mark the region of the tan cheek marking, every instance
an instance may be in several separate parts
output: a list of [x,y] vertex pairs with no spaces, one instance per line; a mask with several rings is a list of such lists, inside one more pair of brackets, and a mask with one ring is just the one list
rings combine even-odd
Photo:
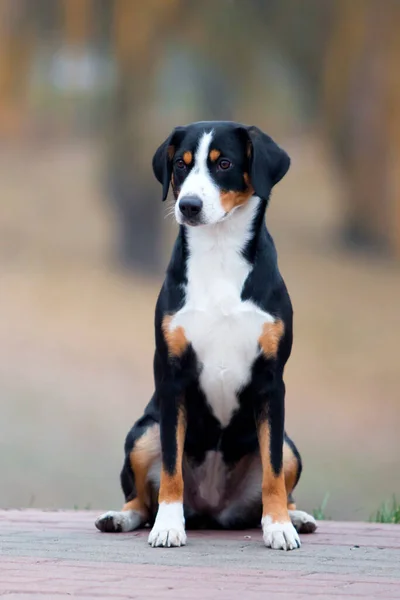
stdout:
[[220,199],[223,210],[228,213],[234,208],[238,206],[243,205],[247,202],[254,193],[254,191],[251,185],[248,173],[244,173],[243,176],[245,182],[247,186],[246,190],[242,192],[232,191],[222,191],[220,194]]
[[212,149],[209,154],[210,159],[213,163],[214,162],[220,157],[220,151],[215,149]]
[[148,481],[148,472],[153,463],[160,456],[160,440],[159,425],[154,425],[145,432],[142,437],[137,440],[130,454],[130,464],[135,476],[135,484],[138,497],[125,504],[122,510],[135,510],[146,515],[149,504]]
[[249,200],[252,195],[251,191],[240,192],[232,191],[223,192],[220,193],[220,199],[224,212],[228,213],[234,208],[238,206],[243,205]]
[[272,323],[264,323],[263,327],[262,332],[258,340],[260,346],[262,351],[266,358],[272,358],[276,357],[278,350],[280,341],[283,336],[284,332],[284,324],[280,319]]
[[176,431],[176,442],[177,446],[175,471],[172,476],[162,467],[161,472],[159,498],[159,503],[163,502],[168,503],[183,502],[183,495],[184,487],[182,471],[182,465],[184,444],[186,429],[186,422],[184,410],[180,408],[178,415],[178,419]]
[[188,346],[188,342],[186,338],[184,329],[181,325],[171,330],[170,326],[172,319],[172,315],[166,315],[163,320],[162,324],[162,328],[169,352],[171,356],[180,357],[184,352]]
[[263,517],[267,516],[271,517],[272,522],[285,522],[290,520],[287,507],[287,495],[285,485],[283,468],[277,477],[272,468],[270,456],[270,433],[268,421],[264,421],[259,424],[258,431],[260,450],[263,472],[262,491],[263,513]]
[[167,149],[167,153],[170,160],[172,160],[175,154],[175,147],[173,145],[169,145]]
[[171,176],[171,183],[173,194],[175,198],[176,200],[177,198],[180,190],[176,187],[173,173]]
[[183,159],[186,165],[190,165],[192,163],[193,157],[192,152],[188,151],[186,151],[183,155]]

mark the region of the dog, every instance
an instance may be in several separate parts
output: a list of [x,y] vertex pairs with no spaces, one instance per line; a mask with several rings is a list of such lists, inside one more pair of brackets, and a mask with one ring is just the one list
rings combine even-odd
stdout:
[[272,188],[287,174],[291,158],[272,139],[257,127],[222,121],[218,122],[199,122],[176,128],[156,151],[153,160],[153,171],[162,188],[162,199],[166,199],[171,185],[175,201],[174,212],[179,231],[155,309],[154,394],[141,416],[126,437],[124,462],[120,477],[126,502],[121,512],[109,511],[96,520],[96,527],[103,532],[127,532],[150,524],[149,544],[154,547],[177,547],[185,545],[187,540],[185,528],[213,528],[236,529],[262,526],[264,545],[274,549],[292,550],[300,547],[299,533],[314,532],[317,524],[312,516],[296,509],[292,494],[301,474],[302,464],[298,449],[284,431],[284,368],[292,349],[292,305],[287,289],[278,268],[276,248],[265,224],[265,213]]

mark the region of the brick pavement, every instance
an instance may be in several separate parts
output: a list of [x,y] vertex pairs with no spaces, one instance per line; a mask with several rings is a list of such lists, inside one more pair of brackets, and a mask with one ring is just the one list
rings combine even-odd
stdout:
[[74,597],[78,599],[125,599],[224,600],[270,598],[300,600],[307,598],[318,599],[361,598],[400,599],[400,526],[358,523],[321,522],[316,534],[301,537],[303,544],[301,550],[287,553],[263,548],[260,531],[238,532],[189,532],[188,546],[176,549],[153,549],[147,546],[145,531],[127,534],[100,534],[92,524],[97,513],[72,511],[49,512],[32,510],[16,511],[0,511],[0,596],[6,600],[23,599],[61,599]]

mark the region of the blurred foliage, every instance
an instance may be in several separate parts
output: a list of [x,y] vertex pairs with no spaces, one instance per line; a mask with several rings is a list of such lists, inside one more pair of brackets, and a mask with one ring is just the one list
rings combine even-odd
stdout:
[[[22,115],[35,113],[36,122],[48,132],[103,134],[106,144],[104,177],[117,219],[121,263],[149,270],[158,268],[163,246],[161,223],[150,202],[157,190],[149,168],[152,152],[174,125],[194,120],[227,119],[256,122],[273,134],[285,135],[295,132],[297,127],[319,129],[337,163],[338,175],[344,182],[341,239],[355,247],[400,257],[400,174],[396,166],[400,159],[400,35],[400,1],[381,0],[245,0],[196,1],[192,0],[39,0],[2,0],[0,26],[0,130],[15,129]],[[154,242],[144,253],[143,245],[150,234]]]
[[383,503],[374,516],[370,519],[372,522],[385,523],[400,524],[400,503],[398,503],[395,496],[393,496],[392,501]]

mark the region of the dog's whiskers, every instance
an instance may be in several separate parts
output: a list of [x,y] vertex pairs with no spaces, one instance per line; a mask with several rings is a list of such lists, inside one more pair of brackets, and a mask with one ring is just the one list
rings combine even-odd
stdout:
[[170,218],[168,217],[174,216],[175,212],[175,203],[171,204],[166,206],[166,208],[164,218],[165,219]]

